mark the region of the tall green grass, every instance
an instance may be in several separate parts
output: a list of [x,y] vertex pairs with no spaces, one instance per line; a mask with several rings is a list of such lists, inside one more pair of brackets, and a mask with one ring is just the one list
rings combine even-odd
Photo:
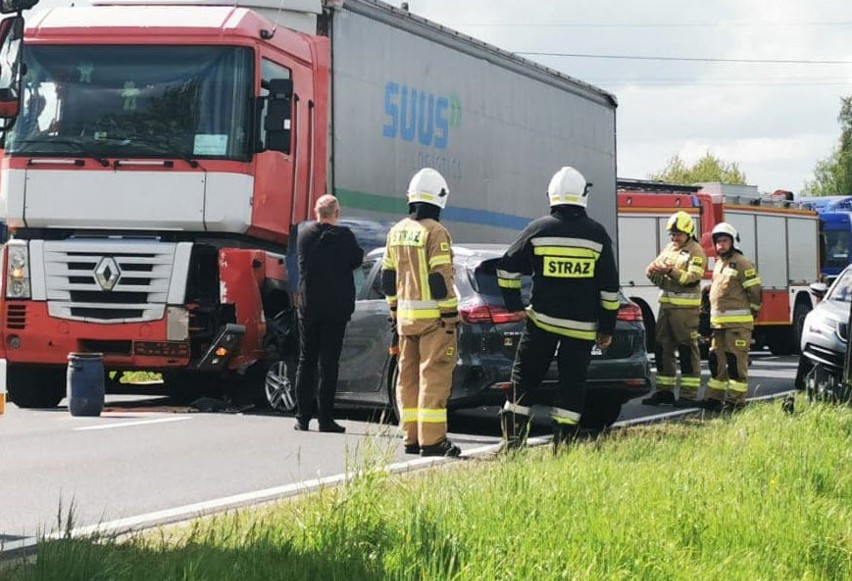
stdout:
[[292,579],[296,580],[429,579],[477,580],[528,579],[721,580],[852,579],[852,408],[806,404],[800,400],[796,415],[783,414],[776,404],[754,405],[736,416],[638,428],[576,445],[554,456],[549,448],[530,449],[505,459],[456,461],[445,468],[407,476],[392,475],[381,469],[386,457],[374,451],[361,452],[350,468],[351,477],[344,486],[258,510],[246,510],[196,522],[188,527],[136,535],[129,539],[61,540],[41,543],[37,563],[6,572],[12,580]]

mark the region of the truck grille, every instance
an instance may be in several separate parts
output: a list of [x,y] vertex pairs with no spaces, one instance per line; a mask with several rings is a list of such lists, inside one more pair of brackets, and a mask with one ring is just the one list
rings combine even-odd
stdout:
[[46,296],[50,315],[57,318],[103,322],[138,322],[159,320],[164,316],[175,257],[175,245],[152,240],[117,241],[113,240],[44,241],[43,252]]

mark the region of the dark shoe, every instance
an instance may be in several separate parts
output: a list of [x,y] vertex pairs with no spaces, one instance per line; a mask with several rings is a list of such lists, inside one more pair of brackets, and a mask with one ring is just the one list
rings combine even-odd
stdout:
[[674,393],[670,390],[658,390],[649,397],[642,400],[641,404],[650,406],[669,405],[673,405],[675,401]]
[[294,430],[299,431],[309,431],[309,420],[304,421],[302,420],[297,420],[295,424],[294,425]]
[[420,452],[420,447],[418,442],[413,444],[404,444],[404,453],[407,454],[418,455]]
[[724,409],[724,404],[722,401],[715,399],[706,399],[701,402],[700,407],[705,410],[711,412],[720,412]]
[[346,429],[345,427],[337,423],[332,420],[332,421],[321,423],[319,427],[319,432],[334,433],[345,433]]
[[694,399],[682,398],[678,398],[673,405],[676,408],[684,409],[691,408],[700,408],[700,403]]
[[461,455],[461,448],[451,443],[448,439],[445,439],[436,444],[420,447],[420,455],[424,457],[442,456],[445,457],[457,457]]

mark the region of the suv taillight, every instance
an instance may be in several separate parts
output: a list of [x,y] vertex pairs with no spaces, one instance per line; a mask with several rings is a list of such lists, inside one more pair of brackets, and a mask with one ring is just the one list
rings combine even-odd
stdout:
[[622,305],[617,314],[617,320],[626,321],[639,322],[643,320],[641,308],[634,303],[628,303],[623,305]]
[[460,309],[460,317],[463,322],[470,324],[495,324],[514,323],[523,321],[525,317],[520,313],[507,311],[505,308],[491,305],[477,305],[470,307]]

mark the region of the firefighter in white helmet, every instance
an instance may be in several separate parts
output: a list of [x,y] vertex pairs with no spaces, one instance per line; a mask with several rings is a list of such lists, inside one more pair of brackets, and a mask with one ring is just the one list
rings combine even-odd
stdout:
[[586,209],[591,185],[577,169],[565,166],[555,173],[548,187],[550,215],[531,221],[497,264],[498,283],[509,311],[523,310],[521,290],[523,275],[532,275],[532,294],[526,311],[527,323],[519,343],[512,372],[512,386],[501,414],[505,450],[523,446],[532,410],[525,396],[540,385],[555,355],[558,361],[559,381],[550,414],[554,427],[554,444],[567,440],[578,432],[585,399],[586,375],[595,341],[603,349],[610,345],[620,303],[618,276],[611,239],[602,225],[587,216]]
[[[698,345],[698,333],[701,299],[700,282],[707,268],[707,257],[695,235],[695,223],[689,214],[684,211],[678,211],[669,218],[666,227],[672,242],[646,267],[646,276],[661,289],[659,299],[660,306],[656,324],[655,340],[656,346],[656,392],[641,402],[646,405],[673,404],[677,407],[696,407],[700,382],[700,353]],[[674,391],[677,381],[677,365],[678,353],[680,361],[680,396],[675,400]]]
[[398,378],[396,390],[406,453],[427,456],[459,456],[462,450],[447,439],[447,407],[457,355],[458,303],[454,288],[452,243],[449,231],[439,222],[441,210],[446,206],[449,189],[443,176],[434,169],[426,168],[417,172],[410,181],[408,192],[409,216],[394,225],[388,234],[382,273],[383,289],[390,307],[391,317],[399,337]]
[[745,257],[739,247],[739,236],[733,225],[723,222],[716,225],[711,234],[718,257],[714,269],[710,292],[710,319],[712,334],[709,362],[711,377],[708,383],[703,408],[713,411],[720,411],[724,408],[741,409],[745,404],[748,387],[748,356],[755,319],[761,307],[761,281],[753,263]]

